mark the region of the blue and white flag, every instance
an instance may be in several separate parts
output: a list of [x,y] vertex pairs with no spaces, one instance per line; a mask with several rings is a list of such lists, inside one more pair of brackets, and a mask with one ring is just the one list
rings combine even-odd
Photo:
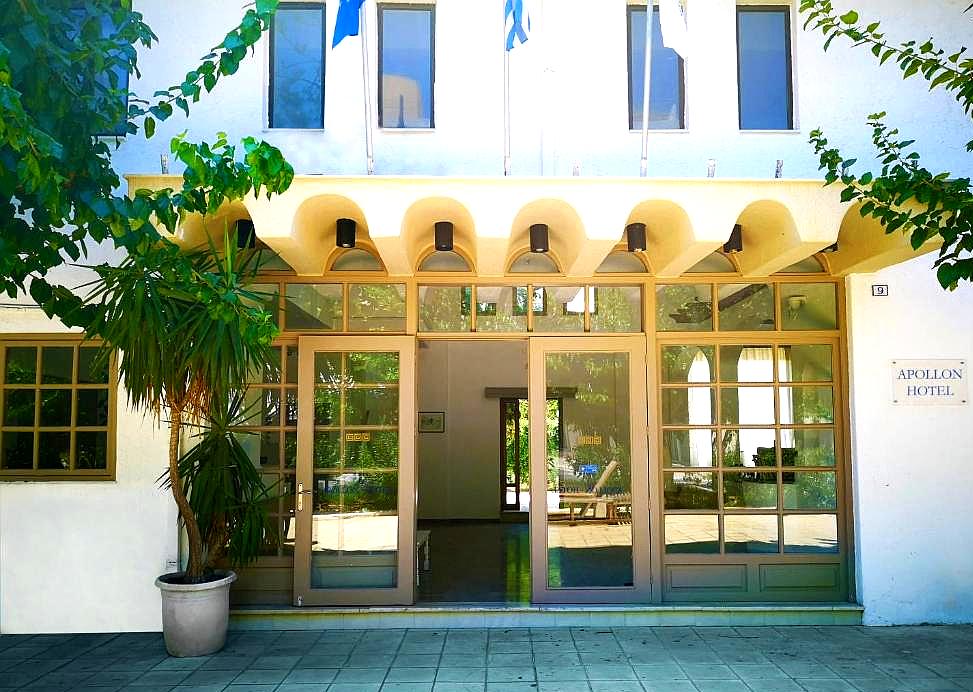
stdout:
[[505,24],[506,40],[505,49],[508,51],[513,50],[515,41],[521,44],[525,43],[528,39],[528,33],[530,30],[530,18],[525,6],[525,0],[505,0]]
[[360,8],[366,0],[341,0],[337,13],[333,37],[332,48],[336,47],[346,36],[359,36],[359,20]]
[[688,29],[686,17],[680,0],[659,0],[661,29],[663,45],[673,50],[685,59],[689,57],[691,41]]

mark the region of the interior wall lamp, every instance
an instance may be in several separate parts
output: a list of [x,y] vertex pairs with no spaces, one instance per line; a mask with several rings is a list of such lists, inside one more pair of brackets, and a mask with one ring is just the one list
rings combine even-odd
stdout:
[[728,240],[723,246],[723,252],[727,254],[735,254],[743,251],[742,226],[739,224],[735,224]]
[[549,228],[547,224],[534,224],[529,227],[530,247],[530,251],[534,253],[547,253],[549,250]]
[[626,228],[627,242],[628,252],[635,252],[644,251],[647,249],[646,230],[646,224],[642,223],[631,223]]
[[434,223],[434,233],[435,249],[438,251],[452,251],[454,246],[453,241],[453,232],[454,230],[453,223],[449,221],[439,221]]
[[337,219],[336,244],[337,247],[346,248],[354,248],[356,244],[356,232],[357,224],[353,219],[343,218]]

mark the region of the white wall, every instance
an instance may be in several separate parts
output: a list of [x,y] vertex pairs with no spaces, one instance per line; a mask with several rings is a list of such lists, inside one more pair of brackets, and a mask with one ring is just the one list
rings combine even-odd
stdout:
[[[973,486],[973,406],[905,406],[892,404],[890,361],[900,359],[973,359],[973,326],[970,321],[973,287],[969,286],[950,294],[938,287],[928,256],[872,275],[853,276],[848,282],[853,474],[858,592],[868,624],[952,623],[973,621],[973,552],[969,549],[973,528],[970,491]],[[890,296],[886,298],[871,296],[871,284],[888,284]]]
[[[0,482],[0,633],[155,631],[161,629],[161,600],[153,581],[178,554],[175,505],[155,482],[166,466],[167,434],[127,406],[123,391],[118,392],[116,480],[92,482]],[[47,320],[38,309],[0,309],[0,339],[3,332],[35,333],[64,332],[63,327]]]
[[418,449],[418,514],[420,519],[496,519],[500,512],[500,405],[498,399],[484,397],[485,387],[527,387],[527,345],[525,341],[515,342],[488,341],[472,342],[425,341],[418,350],[418,403],[420,411],[446,411],[446,433],[419,433]]

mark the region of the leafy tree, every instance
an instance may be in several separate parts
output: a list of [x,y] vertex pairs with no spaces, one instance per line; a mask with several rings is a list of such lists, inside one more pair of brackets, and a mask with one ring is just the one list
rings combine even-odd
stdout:
[[[961,281],[973,281],[973,189],[969,178],[953,178],[949,172],[935,173],[921,166],[919,153],[913,148],[914,140],[900,138],[899,130],[887,125],[885,111],[869,116],[873,143],[882,166],[880,173],[853,174],[850,169],[858,160],[844,157],[838,149],[829,147],[829,141],[820,129],[813,130],[810,140],[818,156],[828,185],[839,181],[844,185],[842,200],[860,202],[860,215],[877,219],[889,234],[898,231],[909,234],[914,249],[938,236],[943,243],[936,263],[938,280],[944,288],[955,289]],[[839,38],[849,39],[856,47],[868,48],[881,65],[891,61],[899,68],[905,80],[917,76],[927,80],[930,90],[941,88],[954,97],[968,117],[973,115],[973,57],[964,47],[950,52],[938,46],[931,38],[923,43],[913,40],[895,44],[887,40],[878,21],[866,22],[855,9],[839,15],[830,0],[801,0],[801,11],[805,16],[805,26],[820,30],[825,37],[824,50]],[[973,153],[972,139],[966,149]]]

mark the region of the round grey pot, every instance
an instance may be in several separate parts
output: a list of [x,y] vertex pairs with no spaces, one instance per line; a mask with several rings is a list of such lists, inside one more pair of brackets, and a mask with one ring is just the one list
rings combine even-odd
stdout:
[[211,654],[224,648],[227,633],[229,610],[229,588],[238,576],[233,571],[216,571],[214,580],[198,584],[178,583],[184,573],[179,572],[162,575],[156,581],[156,586],[161,589],[162,597],[163,631],[166,647],[170,655],[178,657],[191,657]]

